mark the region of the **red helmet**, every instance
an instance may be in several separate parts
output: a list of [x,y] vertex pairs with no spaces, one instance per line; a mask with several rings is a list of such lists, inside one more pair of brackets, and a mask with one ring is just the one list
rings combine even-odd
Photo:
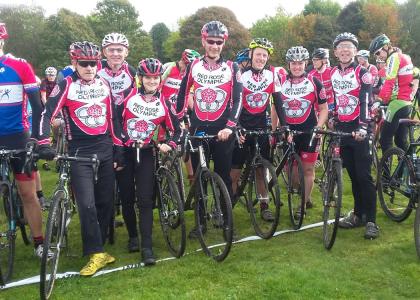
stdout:
[[4,23],[0,23],[0,39],[8,39],[9,36],[7,32],[6,24]]
[[76,42],[70,45],[70,49],[69,50],[71,59],[78,60],[99,60],[101,59],[101,55],[100,48],[96,45],[90,42],[85,41],[83,42]]
[[140,76],[161,76],[163,73],[163,68],[162,64],[158,59],[152,58],[148,58],[141,60],[138,65],[138,69],[137,71]]
[[222,38],[225,40],[229,39],[228,38],[228,30],[226,26],[222,23],[218,21],[213,21],[206,23],[202,28],[201,32],[202,38],[213,37],[218,37]]

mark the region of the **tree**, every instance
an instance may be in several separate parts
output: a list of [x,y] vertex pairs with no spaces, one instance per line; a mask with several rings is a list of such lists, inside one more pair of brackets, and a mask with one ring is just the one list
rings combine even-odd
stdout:
[[127,59],[128,62],[133,65],[137,65],[140,59],[143,58],[155,56],[153,52],[152,41],[151,39],[145,31],[141,29],[143,24],[139,19],[139,14],[128,0],[102,0],[104,1],[98,2],[94,13],[88,17],[89,22],[99,41],[101,41],[105,35],[112,32],[116,32],[124,34],[128,38],[130,45],[130,54]]
[[420,66],[420,54],[418,50],[420,46],[420,14],[418,13],[420,10],[420,0],[410,0],[400,6],[399,13],[400,19],[402,23],[402,36],[400,39],[400,45],[405,50],[403,51],[410,55],[413,61],[414,65]]
[[78,14],[65,9],[60,9],[56,15],[52,15],[47,19],[45,28],[42,34],[42,43],[37,43],[40,51],[39,60],[39,67],[43,69],[48,66],[54,66],[59,69],[69,64],[70,62],[68,53],[69,45],[76,41],[88,41],[98,43],[97,39],[86,18]]
[[150,33],[153,43],[153,49],[158,59],[163,62],[167,61],[167,57],[164,54],[163,43],[167,40],[171,33],[167,26],[163,23],[157,23],[151,28]]
[[363,28],[364,24],[364,17],[362,11],[363,7],[361,2],[352,2],[345,6],[341,11],[336,20],[337,20],[338,27],[340,32],[350,32],[358,36],[359,31]]
[[303,11],[303,15],[317,14],[318,15],[337,17],[340,12],[341,8],[339,4],[334,1],[328,0],[310,0],[308,4],[306,4]]
[[201,28],[206,23],[213,20],[218,20],[227,26],[229,33],[229,38],[223,50],[222,55],[230,59],[233,58],[238,50],[245,47],[250,43],[250,36],[248,31],[244,26],[240,24],[232,11],[226,8],[214,6],[212,7],[198,9],[196,13],[187,18],[180,27],[179,31],[180,33],[180,39],[175,42],[175,49],[179,56],[186,47],[198,50],[200,52],[202,48],[201,39]]
[[6,24],[9,35],[9,39],[5,45],[5,53],[9,52],[17,57],[21,57],[26,59],[35,67],[39,65],[41,52],[39,46],[44,38],[42,33],[45,26],[45,20],[43,10],[39,7],[17,6],[5,6],[0,8],[0,20]]

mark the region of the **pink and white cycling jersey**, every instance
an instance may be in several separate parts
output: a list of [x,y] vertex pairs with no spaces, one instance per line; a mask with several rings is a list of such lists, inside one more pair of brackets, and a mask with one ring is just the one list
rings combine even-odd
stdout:
[[53,119],[62,110],[66,126],[67,139],[70,141],[76,138],[83,139],[100,135],[106,135],[111,133],[115,144],[121,145],[120,132],[114,133],[114,127],[120,128],[115,124],[117,119],[113,117],[113,111],[111,101],[111,92],[108,82],[99,77],[95,77],[94,80],[88,83],[78,78],[76,74],[73,74],[56,85],[51,93],[44,112],[41,119],[41,129],[40,136],[43,138],[42,143],[48,141],[49,125],[49,120]]
[[115,105],[120,105],[124,100],[124,91],[133,87],[134,85],[135,69],[126,62],[124,62],[118,72],[114,73],[108,66],[106,61],[104,59],[99,65],[97,74],[109,82],[114,100]]
[[294,78],[293,80],[287,75],[281,75],[279,78],[281,83],[276,87],[276,91],[280,91],[282,108],[284,112],[286,124],[292,125],[292,129],[298,129],[300,130],[313,128],[317,122],[317,117],[315,111],[315,103],[322,104],[326,102],[326,97],[325,90],[320,81],[311,75],[303,76],[299,78]]
[[211,66],[203,59],[197,59],[190,64],[187,70],[188,73],[184,87],[181,83],[180,93],[178,97],[177,107],[178,117],[182,118],[188,103],[187,99],[189,91],[193,86],[194,94],[194,104],[191,117],[191,123],[193,127],[198,126],[211,126],[221,128],[236,126],[241,108],[240,95],[242,87],[239,69],[233,62],[220,60],[215,66]]
[[140,93],[138,89],[133,89],[124,100],[124,108],[122,112],[123,125],[123,129],[128,137],[126,144],[128,147],[136,141],[141,141],[147,145],[151,140],[155,132],[159,125],[163,125],[174,134],[169,143],[173,148],[177,147],[175,141],[179,138],[181,131],[179,126],[179,122],[168,106],[170,102],[164,100],[162,95],[158,93],[148,102],[146,101],[145,96]]
[[[5,56],[0,57],[0,135],[8,135],[16,133],[27,132],[29,129],[29,125],[27,111],[27,98],[26,93],[39,90],[34,73],[31,66],[24,60],[4,55]],[[39,122],[39,119],[34,120]]]
[[176,102],[177,95],[179,91],[183,77],[185,73],[180,71],[176,63],[172,62],[164,66],[165,72],[161,92],[165,100],[168,100],[174,105]]
[[331,75],[332,67],[326,67],[326,69],[321,73],[314,68],[308,74],[320,80],[320,81],[323,85],[325,89],[327,102],[328,105],[334,104],[334,93],[332,88]]
[[390,100],[395,99],[409,101],[411,101],[410,94],[411,96],[411,84],[413,77],[413,65],[410,57],[402,53],[394,52],[389,56],[387,60],[386,73],[386,78],[383,86],[378,96],[384,103],[388,103]]

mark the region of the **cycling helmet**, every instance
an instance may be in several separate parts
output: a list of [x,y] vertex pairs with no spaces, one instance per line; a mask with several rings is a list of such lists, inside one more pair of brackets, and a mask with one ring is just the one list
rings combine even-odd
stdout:
[[287,62],[296,61],[304,61],[309,59],[309,53],[307,49],[301,46],[297,46],[295,47],[291,47],[291,48],[287,50],[286,56],[286,60]]
[[249,45],[250,50],[251,49],[260,48],[266,49],[270,55],[272,55],[274,51],[273,45],[268,39],[264,38],[255,38],[257,39],[253,39]]
[[127,48],[129,47],[129,43],[125,35],[120,33],[110,33],[106,35],[105,36],[102,41],[102,48],[104,48],[110,45],[111,44],[116,44],[121,45]]
[[200,55],[197,51],[190,49],[185,49],[182,54],[182,59],[186,65],[187,64],[188,64],[197,58],[201,56]]
[[361,50],[357,52],[356,56],[358,56],[363,58],[367,60],[369,59],[370,53],[368,50]]
[[0,23],[0,39],[4,39],[2,40],[8,39],[9,36],[7,32],[6,24],[4,23]]
[[345,33],[339,33],[341,34],[337,35],[333,43],[333,47],[336,48],[339,43],[343,41],[349,41],[353,43],[356,48],[358,47],[358,41],[357,37],[353,34],[348,32],[343,32]]
[[202,38],[213,37],[218,37],[222,38],[225,40],[229,39],[228,38],[228,30],[226,26],[222,23],[218,21],[212,21],[207,23],[203,26],[201,30],[201,34]]
[[162,64],[158,59],[152,58],[148,58],[141,60],[138,65],[138,69],[137,71],[140,76],[161,76],[163,73],[163,68]]
[[70,55],[71,59],[78,60],[98,60],[101,58],[101,54],[99,46],[87,41],[83,41],[85,42],[77,42],[73,43],[70,47]]
[[48,75],[52,76],[56,76],[57,74],[57,69],[53,67],[47,67],[45,70],[45,75],[48,76]]
[[241,50],[236,54],[235,60],[238,64],[243,62],[248,61],[250,60],[249,55],[250,48],[245,48]]
[[319,48],[315,49],[312,55],[312,58],[315,59],[329,59],[329,50],[325,48]]
[[372,53],[374,54],[384,46],[390,43],[390,39],[384,34],[380,34],[380,35],[374,38],[371,42],[369,48],[370,53]]

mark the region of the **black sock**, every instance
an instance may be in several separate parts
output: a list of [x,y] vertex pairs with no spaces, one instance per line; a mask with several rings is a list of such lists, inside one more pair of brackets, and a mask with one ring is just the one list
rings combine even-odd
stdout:
[[36,192],[38,198],[40,198],[44,196],[43,193],[43,191],[41,190]]

